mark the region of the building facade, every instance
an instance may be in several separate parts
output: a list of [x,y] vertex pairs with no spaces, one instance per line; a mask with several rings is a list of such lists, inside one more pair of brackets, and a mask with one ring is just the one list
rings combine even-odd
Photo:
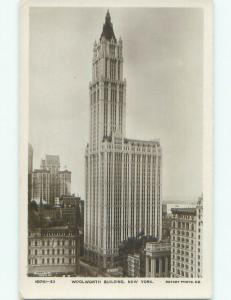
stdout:
[[[30,200],[34,200],[37,202],[41,200],[46,203],[50,205],[56,205],[58,200],[63,196],[71,196],[71,172],[67,170],[60,170],[60,161],[59,156],[55,155],[46,155],[44,159],[41,160],[41,164],[40,169],[35,169],[31,174],[31,182],[29,175],[28,182],[28,192]],[[29,165],[31,166],[29,169],[30,171],[33,166],[30,159],[31,155],[29,155]],[[30,188],[30,182],[31,184],[31,191]]]
[[61,195],[60,202],[61,206],[66,207],[72,207],[81,206],[80,204],[82,200],[81,199],[79,196],[71,195],[63,195],[62,197]]
[[67,170],[63,170],[58,172],[58,197],[66,196],[70,196],[71,194],[71,172]]
[[76,276],[79,272],[79,247],[78,232],[74,230],[70,230],[67,226],[62,227],[40,228],[34,229],[29,231],[28,246],[28,276],[58,276],[71,274]]
[[125,126],[126,112],[126,81],[123,77],[123,46],[121,38],[117,40],[114,33],[109,12],[107,12],[104,26],[99,42],[94,44],[92,67],[92,81],[89,86],[90,102],[90,141],[86,148],[85,160],[86,178],[86,199],[84,225],[84,234],[85,254],[96,262],[106,267],[113,267],[115,263],[115,258],[118,254],[118,248],[121,241],[137,236],[140,232],[160,238],[162,230],[161,221],[161,148],[158,140],[150,141],[133,140],[126,138]]
[[31,200],[35,201],[38,203],[49,204],[50,202],[50,173],[48,170],[42,169],[35,169],[32,173],[32,195]]
[[203,258],[202,247],[203,221],[203,197],[199,197],[196,207],[192,208],[178,208],[172,209],[172,215],[173,213],[171,228],[171,277],[186,277],[197,278],[202,277],[202,262]]
[[145,251],[146,263],[146,277],[170,277],[170,265],[171,267],[170,261],[171,257],[170,252],[171,254],[171,248],[170,241],[166,240],[166,241],[162,240],[164,241],[154,242],[148,242],[146,245]]
[[54,204],[54,201],[56,197],[59,197],[59,189],[58,178],[58,174],[60,170],[60,160],[58,155],[46,155],[44,160],[41,161],[41,169],[48,170],[50,173],[50,204]]
[[62,207],[63,208],[67,209],[78,210],[78,218],[77,223],[79,227],[79,229],[83,230],[84,224],[84,202],[81,198],[74,195],[70,195],[72,196],[62,196],[60,199],[60,203]]
[[129,254],[127,260],[128,265],[127,268],[128,277],[140,277],[140,254],[135,254],[133,255]]
[[163,215],[171,215],[172,213],[172,209],[177,208],[195,208],[196,204],[195,202],[186,202],[178,203],[180,202],[176,203],[166,203],[166,202],[162,204],[162,207]]

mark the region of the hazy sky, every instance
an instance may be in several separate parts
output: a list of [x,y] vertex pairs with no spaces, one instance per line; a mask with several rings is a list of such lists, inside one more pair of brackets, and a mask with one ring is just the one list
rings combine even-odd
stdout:
[[[161,143],[163,155],[163,199],[195,200],[202,193],[202,106],[203,12],[198,8],[111,8],[110,12],[116,37],[121,36],[123,41],[124,75],[127,81],[127,103],[126,126],[127,137],[147,140],[159,138]],[[46,154],[60,154],[61,166],[67,166],[72,172],[72,192],[79,193],[84,200],[84,151],[89,138],[89,93],[88,89],[91,78],[91,68],[94,39],[98,40],[101,34],[107,8],[33,8],[30,12],[30,127],[29,138],[34,150],[34,167],[38,169],[42,157]]]

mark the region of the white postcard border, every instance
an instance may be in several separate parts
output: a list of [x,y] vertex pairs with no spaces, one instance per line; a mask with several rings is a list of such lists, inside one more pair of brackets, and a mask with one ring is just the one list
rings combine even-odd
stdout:
[[[20,270],[19,276],[20,284],[20,297],[23,299],[50,299],[54,298],[59,299],[98,299],[117,299],[121,298],[148,299],[191,299],[209,299],[212,295],[212,266],[213,230],[212,219],[213,211],[212,207],[213,197],[213,91],[213,79],[212,75],[213,67],[213,30],[212,26],[213,12],[212,1],[176,0],[145,0],[141,1],[115,0],[110,1],[102,0],[98,1],[64,0],[29,0],[20,2],[20,50],[19,54],[20,62],[20,172],[19,177],[20,195],[19,199],[20,203],[19,207],[20,231],[20,252],[19,256]],[[203,278],[188,280],[194,283],[186,283],[187,279],[169,278],[153,278],[153,284],[142,283],[142,278],[138,278],[138,284],[102,283],[86,283],[87,280],[95,280],[103,282],[106,278],[89,278],[85,277],[67,278],[49,278],[55,280],[55,284],[45,284],[35,283],[42,278],[27,277],[27,233],[28,229],[27,224],[27,181],[28,159],[29,97],[29,11],[30,7],[96,7],[98,6],[105,7],[201,7],[204,11],[204,68],[203,111],[203,187],[204,209],[203,264]],[[110,278],[110,280],[119,280],[120,278]],[[128,282],[126,278],[120,279]],[[75,279],[77,283],[72,283]],[[201,283],[196,283],[199,279]]]

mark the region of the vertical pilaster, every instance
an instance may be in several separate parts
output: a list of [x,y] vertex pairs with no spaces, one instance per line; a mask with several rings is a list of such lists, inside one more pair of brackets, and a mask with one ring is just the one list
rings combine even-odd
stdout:
[[156,277],[156,258],[152,257],[151,260],[151,277]]
[[132,216],[131,215],[131,154],[129,151],[128,158],[128,188],[129,186],[128,191],[128,200],[129,198],[128,203],[128,235],[130,238],[132,233],[131,230],[131,222],[132,224],[131,220]]
[[147,171],[148,161],[148,157],[146,153],[145,156],[145,168],[144,170],[145,174],[144,178],[145,176],[145,183],[144,198],[144,219],[145,235],[147,235],[148,234],[147,229]]
[[150,277],[149,268],[149,262],[150,258],[147,254],[146,257],[145,273],[146,277]]
[[168,276],[168,265],[169,263],[167,255],[165,258],[165,276]]
[[159,257],[159,276],[161,276],[163,271],[162,268],[162,257]]
[[155,172],[155,235],[157,238],[158,230],[158,185],[159,181],[158,176],[158,163],[159,165],[158,159],[157,148],[156,151],[156,155]]
[[112,84],[108,83],[108,130],[107,128],[108,135],[111,135],[112,131],[111,125],[112,121],[111,110],[112,103],[111,98],[111,85]]
[[[124,151],[122,151],[121,158],[121,166],[122,170],[121,171],[121,240],[122,242],[125,238],[124,237],[124,199],[125,201],[124,196]],[[122,149],[124,150],[124,142],[122,145]]]

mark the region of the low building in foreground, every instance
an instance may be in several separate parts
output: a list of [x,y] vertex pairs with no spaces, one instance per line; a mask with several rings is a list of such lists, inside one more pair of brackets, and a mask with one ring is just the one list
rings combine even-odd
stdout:
[[145,251],[146,261],[146,277],[170,277],[170,252],[171,250],[170,241],[166,240],[166,241],[162,240],[164,241],[152,242],[148,242],[146,245]]
[[127,266],[128,277],[140,277],[140,269],[141,265],[140,258],[140,253],[139,255],[138,253],[133,255],[129,254],[127,259],[128,267]]
[[171,228],[171,277],[189,277],[193,278],[202,277],[202,239],[203,217],[203,199],[204,198],[200,197],[195,208],[178,208],[172,209],[172,215],[173,213]]
[[58,276],[77,275],[79,272],[79,242],[78,231],[68,228],[68,226],[63,226],[61,227],[40,228],[34,229],[29,231],[28,246],[28,276]]

